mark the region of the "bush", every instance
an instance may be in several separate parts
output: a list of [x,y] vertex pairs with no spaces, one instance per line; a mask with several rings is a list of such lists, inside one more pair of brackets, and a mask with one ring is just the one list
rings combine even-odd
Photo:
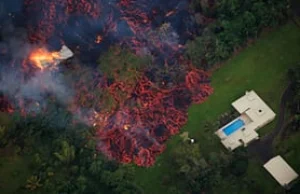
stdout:
[[244,158],[242,159],[238,159],[233,162],[230,166],[230,169],[231,173],[238,177],[243,175],[247,172],[248,164],[248,160]]

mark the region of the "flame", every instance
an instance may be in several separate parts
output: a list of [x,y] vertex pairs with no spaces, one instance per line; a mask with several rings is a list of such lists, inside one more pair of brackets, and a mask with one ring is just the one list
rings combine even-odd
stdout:
[[29,58],[34,64],[34,65],[40,69],[44,69],[46,68],[45,63],[47,63],[47,65],[56,65],[57,61],[56,60],[60,58],[60,56],[58,52],[50,52],[43,48],[40,48],[35,50],[30,54]]
[[101,35],[98,35],[96,38],[95,43],[99,44],[100,43],[102,42],[103,38]]
[[131,125],[125,124],[124,126],[124,130],[128,130],[130,126]]

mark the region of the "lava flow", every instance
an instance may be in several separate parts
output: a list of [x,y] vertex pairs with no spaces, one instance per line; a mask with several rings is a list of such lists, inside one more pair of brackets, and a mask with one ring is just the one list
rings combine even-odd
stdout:
[[[125,163],[133,162],[141,166],[149,166],[155,164],[155,159],[165,148],[165,142],[171,136],[178,133],[180,129],[187,121],[187,109],[191,103],[202,103],[213,91],[209,83],[209,74],[205,71],[194,68],[192,64],[183,58],[184,44],[196,32],[190,16],[187,0],[152,1],[144,0],[118,0],[114,1],[96,0],[24,0],[28,39],[31,44],[45,45],[45,47],[57,47],[65,44],[76,53],[76,57],[82,62],[80,67],[68,70],[76,77],[72,88],[76,90],[74,98],[68,105],[68,110],[74,111],[78,115],[83,115],[90,125],[96,129],[97,149],[102,152],[109,158]],[[96,70],[95,61],[110,47],[116,45],[122,48],[127,48],[137,56],[142,57],[151,55],[151,66],[138,70],[127,68],[115,69],[110,77],[104,73]],[[33,51],[29,56],[29,60],[39,69],[47,72],[52,70],[59,63],[60,53],[40,49]],[[13,110],[13,106],[8,103],[5,97],[0,103],[6,105],[6,110]],[[120,71],[127,72],[126,76],[120,76]],[[121,52],[116,52],[112,54],[118,57]],[[86,72],[83,70],[87,67],[92,70]],[[100,60],[99,66],[103,65]]]
[[[92,107],[100,111],[95,111],[91,120],[94,126],[98,129],[97,136],[100,140],[97,147],[110,158],[125,163],[133,162],[142,166],[149,166],[155,163],[155,158],[158,154],[162,153],[165,148],[164,142],[172,135],[177,134],[182,126],[187,122],[187,108],[192,102],[201,103],[212,93],[212,89],[209,85],[209,75],[203,71],[195,69],[187,69],[187,71],[184,82],[169,88],[161,88],[144,76],[137,80],[136,84],[132,85],[124,84],[129,82],[116,80],[113,84],[106,84],[92,88],[83,87],[79,87],[77,102],[82,102],[81,107]],[[89,90],[100,91],[107,90],[110,94],[116,106],[109,111],[105,107],[106,101],[101,102],[91,105],[91,102],[95,102],[97,96],[90,94],[85,95]]]

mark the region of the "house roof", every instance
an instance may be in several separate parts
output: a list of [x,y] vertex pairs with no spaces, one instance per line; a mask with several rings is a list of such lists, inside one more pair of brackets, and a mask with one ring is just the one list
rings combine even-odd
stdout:
[[251,92],[247,91],[245,95],[232,103],[232,106],[241,114],[247,114],[248,117],[255,123],[257,127],[261,127],[269,122],[274,119],[275,115],[275,114],[269,106],[258,96],[256,92],[252,90]]
[[292,181],[298,178],[298,175],[289,165],[281,156],[277,156],[269,160],[265,165],[264,163],[264,167],[273,177],[281,186],[285,186],[289,185]]
[[[233,150],[242,145],[247,146],[251,142],[257,139],[259,139],[259,135],[256,131],[270,122],[275,118],[276,114],[272,110],[257,94],[257,93],[253,91],[247,91],[245,95],[233,102],[232,105],[241,115],[237,118],[231,122],[219,129],[219,130],[214,133],[219,136],[223,145],[228,149]],[[242,120],[245,125],[239,129],[228,135],[225,134],[223,130],[237,120]]]

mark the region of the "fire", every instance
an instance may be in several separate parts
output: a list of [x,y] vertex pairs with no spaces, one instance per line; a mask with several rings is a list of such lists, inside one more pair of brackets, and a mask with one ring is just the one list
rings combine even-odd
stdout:
[[124,126],[124,130],[128,130],[130,126],[130,125],[125,124]]
[[29,58],[34,64],[34,65],[40,69],[44,69],[48,66],[51,65],[56,65],[57,61],[56,60],[60,58],[60,56],[58,52],[50,52],[43,48],[40,48],[35,50],[30,54]]
[[98,35],[96,38],[95,43],[99,44],[100,43],[102,42],[103,38],[101,35]]

